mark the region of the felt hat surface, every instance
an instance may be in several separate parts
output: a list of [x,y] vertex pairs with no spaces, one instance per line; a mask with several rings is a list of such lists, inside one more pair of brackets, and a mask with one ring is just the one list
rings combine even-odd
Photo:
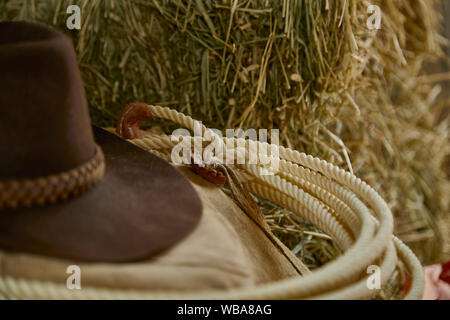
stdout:
[[196,191],[180,172],[163,160],[102,129],[91,126],[85,94],[72,43],[64,34],[42,24],[18,22],[0,23],[0,248],[8,251],[23,252],[87,261],[121,262],[143,259],[167,249],[185,237],[196,227],[202,212],[202,206]]

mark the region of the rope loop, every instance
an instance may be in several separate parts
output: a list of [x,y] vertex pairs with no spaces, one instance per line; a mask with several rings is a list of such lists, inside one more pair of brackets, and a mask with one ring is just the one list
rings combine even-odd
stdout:
[[[249,151],[257,148],[273,148],[279,156],[279,169],[271,175],[260,174],[263,164],[234,163],[233,168],[249,192],[283,207],[308,220],[330,236],[344,254],[315,271],[303,277],[295,277],[253,287],[237,288],[225,290],[186,291],[182,292],[85,287],[77,292],[68,291],[64,285],[48,282],[0,277],[0,295],[13,298],[126,299],[363,299],[372,297],[377,291],[368,287],[367,282],[370,276],[366,270],[374,265],[378,266],[381,276],[381,286],[385,285],[392,276],[399,263],[405,266],[412,278],[411,288],[405,297],[407,299],[421,299],[424,285],[424,277],[420,263],[411,250],[393,235],[393,218],[388,205],[374,189],[353,174],[321,159],[281,146],[245,139],[247,160]],[[130,141],[141,148],[152,152],[169,161],[172,149],[176,144],[170,135],[139,131],[139,121],[128,121],[132,128]],[[203,135],[211,130],[192,118],[168,107],[148,105],[140,103],[138,109],[139,113],[172,121],[194,132],[200,128]],[[231,141],[234,147],[241,138],[231,138],[221,137],[225,148],[229,145],[226,141]],[[192,147],[194,144],[194,137],[190,137]]]

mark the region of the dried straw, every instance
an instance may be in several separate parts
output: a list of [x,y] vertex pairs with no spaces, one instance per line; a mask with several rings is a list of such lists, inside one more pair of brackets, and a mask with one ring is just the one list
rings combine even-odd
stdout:
[[[436,81],[449,79],[448,73],[428,77],[421,74],[423,62],[438,56],[444,40],[437,32],[438,17],[435,0],[399,0],[385,1],[345,0],[341,1],[321,0],[233,0],[229,1],[143,0],[121,1],[7,0],[0,3],[0,20],[36,20],[57,26],[74,38],[94,123],[103,126],[114,125],[124,105],[135,100],[174,107],[203,121],[208,127],[223,128],[238,126],[281,130],[281,143],[338,164],[353,171],[371,184],[387,199],[396,217],[397,232],[415,251],[425,264],[445,257],[443,242],[449,244],[448,234],[443,233],[437,222],[448,218],[450,189],[443,164],[449,153],[448,119],[437,120],[443,105],[439,99],[441,88]],[[299,232],[287,214],[277,209],[267,216],[282,239],[307,260],[310,266],[318,266],[336,256],[333,247],[321,235]],[[67,5],[78,2],[82,11],[82,30],[69,32],[65,26]],[[377,31],[367,29],[366,22],[369,15],[366,11],[369,4],[378,4],[383,12],[381,29]],[[298,226],[310,231],[303,222]]]

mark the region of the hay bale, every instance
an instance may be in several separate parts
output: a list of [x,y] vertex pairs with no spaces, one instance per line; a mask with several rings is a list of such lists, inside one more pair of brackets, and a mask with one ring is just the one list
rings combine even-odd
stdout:
[[[439,54],[442,41],[437,32],[438,15],[433,0],[370,1],[383,9],[382,28],[377,32],[366,29],[368,2],[363,0],[345,1],[314,0],[252,1],[181,1],[157,0],[109,1],[7,0],[0,3],[0,20],[38,20],[56,26],[73,37],[75,42],[93,120],[98,126],[114,125],[123,106],[133,100],[174,107],[202,121],[209,127],[222,128],[238,126],[257,128],[280,128],[281,143],[322,158],[352,170],[375,187],[388,201],[396,217],[397,231],[402,239],[412,246],[425,263],[441,258],[441,235],[435,219],[448,211],[449,184],[441,165],[449,151],[447,122],[437,122],[439,87],[420,74],[423,61]],[[65,26],[67,5],[78,3],[82,9],[82,30],[69,32]]]

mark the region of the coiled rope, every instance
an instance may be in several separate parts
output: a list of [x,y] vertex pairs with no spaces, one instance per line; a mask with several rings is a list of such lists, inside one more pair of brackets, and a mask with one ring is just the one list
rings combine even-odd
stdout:
[[[11,298],[42,299],[230,299],[363,299],[372,297],[377,291],[369,288],[367,284],[368,277],[367,268],[372,265],[380,267],[381,287],[388,282],[400,261],[405,265],[412,278],[411,287],[405,299],[421,299],[424,285],[424,279],[421,265],[411,250],[393,235],[393,218],[388,206],[375,190],[351,173],[325,161],[285,147],[241,138],[231,138],[221,137],[224,146],[245,145],[246,152],[258,147],[275,148],[280,157],[279,170],[270,175],[261,175],[259,164],[236,164],[237,174],[251,193],[271,201],[308,220],[329,235],[343,252],[341,256],[310,274],[252,287],[237,288],[229,290],[189,291],[182,292],[102,288],[84,286],[82,290],[68,290],[64,285],[36,280],[17,279],[9,277],[0,277],[0,295]],[[142,148],[151,151],[170,161],[170,151],[179,142],[169,135],[146,132],[142,138],[129,141]],[[172,121],[192,131],[200,126],[202,131],[202,138],[213,132],[190,117],[175,110],[164,107],[148,105],[149,110],[155,117]]]

